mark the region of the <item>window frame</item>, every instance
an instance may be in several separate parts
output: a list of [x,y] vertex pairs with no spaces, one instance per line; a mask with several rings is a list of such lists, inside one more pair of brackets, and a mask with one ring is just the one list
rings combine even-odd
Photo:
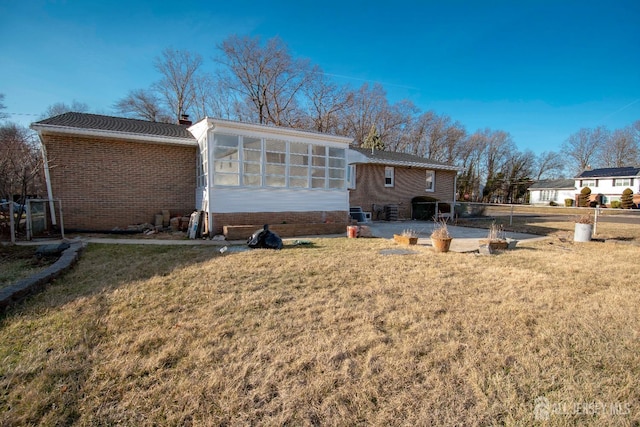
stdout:
[[[393,166],[385,166],[384,173],[384,187],[387,188],[393,188],[395,183],[395,171]],[[386,181],[389,180],[389,182]]]
[[[425,191],[428,192],[434,192],[435,190],[435,185],[436,171],[430,169],[425,171]],[[430,188],[426,186],[427,182],[431,184]]]
[[633,185],[633,178],[614,178],[613,181],[613,186],[616,187],[632,187]]

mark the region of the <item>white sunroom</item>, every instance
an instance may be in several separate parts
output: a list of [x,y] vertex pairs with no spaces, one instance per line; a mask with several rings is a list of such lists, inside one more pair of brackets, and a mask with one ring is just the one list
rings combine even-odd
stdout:
[[217,232],[228,223],[258,223],[294,217],[318,222],[344,218],[349,213],[349,199],[347,187],[347,151],[352,139],[333,135],[217,119],[206,118],[189,128],[198,141],[196,204],[198,209],[207,212],[209,227]]

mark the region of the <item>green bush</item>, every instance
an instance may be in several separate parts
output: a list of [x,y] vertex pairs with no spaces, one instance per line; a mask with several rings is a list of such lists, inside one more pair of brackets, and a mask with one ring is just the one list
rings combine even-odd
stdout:
[[572,207],[574,203],[574,200],[569,198],[565,198],[564,201],[566,207]]
[[621,201],[615,200],[614,200],[610,202],[611,208],[621,208]]
[[627,188],[623,191],[621,199],[621,207],[624,209],[631,209],[633,206],[633,190],[629,188]]
[[550,201],[549,204],[549,206],[558,206],[558,204],[554,201]]
[[591,190],[589,187],[585,187],[581,190],[579,198],[579,207],[588,207],[589,205],[589,199],[591,194]]

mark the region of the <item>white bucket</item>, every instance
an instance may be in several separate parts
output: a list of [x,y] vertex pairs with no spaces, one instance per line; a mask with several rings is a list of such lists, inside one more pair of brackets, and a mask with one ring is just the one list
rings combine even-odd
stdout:
[[574,240],[576,242],[587,242],[591,241],[592,231],[593,224],[589,224],[575,223]]

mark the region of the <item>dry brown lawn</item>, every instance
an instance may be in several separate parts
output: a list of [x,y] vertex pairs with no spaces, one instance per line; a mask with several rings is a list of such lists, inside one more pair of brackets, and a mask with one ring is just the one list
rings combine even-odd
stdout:
[[37,247],[33,246],[26,246],[4,245],[0,244],[0,289],[8,286],[20,280],[28,277],[46,268],[50,265],[55,262],[56,258],[45,257],[40,259],[35,256]]
[[573,244],[556,239],[528,244],[496,256],[451,253],[435,254],[427,247],[418,247],[412,255],[382,255],[381,251],[398,247],[387,239],[313,239],[313,246],[287,246],[281,251],[259,250],[220,254],[216,248],[90,245],[75,268],[42,293],[7,313],[0,322],[0,425],[529,425],[548,414],[550,425],[638,425],[640,421],[640,275],[638,246],[608,243]]

